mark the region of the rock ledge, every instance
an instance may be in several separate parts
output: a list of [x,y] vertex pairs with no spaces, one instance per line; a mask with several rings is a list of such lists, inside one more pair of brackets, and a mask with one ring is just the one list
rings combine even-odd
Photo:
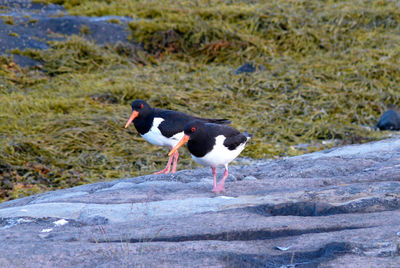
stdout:
[[226,183],[227,193],[223,196],[216,196],[211,192],[212,184],[211,171],[203,168],[180,171],[175,174],[143,176],[81,186],[28,197],[0,204],[0,267],[136,267],[373,267],[400,267],[400,137],[361,145],[352,145],[300,156],[271,161],[256,161],[249,165],[231,166],[231,174]]

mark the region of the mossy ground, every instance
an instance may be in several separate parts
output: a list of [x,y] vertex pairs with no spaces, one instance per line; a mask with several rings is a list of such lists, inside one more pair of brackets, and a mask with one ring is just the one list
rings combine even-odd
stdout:
[[[153,106],[178,110],[205,117],[230,118],[234,127],[253,134],[253,139],[241,155],[256,158],[295,155],[331,147],[336,143],[343,144],[364,142],[388,136],[389,132],[378,132],[372,129],[388,105],[400,106],[400,60],[400,10],[396,1],[228,1],[135,1],[131,0],[109,1],[67,1],[55,1],[65,5],[71,14],[88,15],[122,15],[138,19],[130,24],[133,38],[143,43],[147,52],[130,50],[120,46],[99,47],[79,37],[73,37],[64,42],[55,42],[52,49],[45,51],[15,51],[43,61],[43,67],[29,70],[18,67],[8,58],[1,58],[0,77],[0,168],[1,183],[0,200],[8,200],[29,194],[102,180],[147,174],[163,168],[166,163],[168,150],[150,145],[139,136],[133,126],[127,129],[122,128],[131,113],[130,102],[135,99],[145,99]],[[233,71],[242,64],[250,61],[264,70],[249,74],[234,75]],[[190,168],[196,166],[183,149],[178,168]]]

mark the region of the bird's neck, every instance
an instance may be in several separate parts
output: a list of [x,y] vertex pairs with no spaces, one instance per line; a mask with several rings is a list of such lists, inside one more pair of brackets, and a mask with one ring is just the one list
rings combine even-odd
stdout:
[[133,122],[138,132],[143,135],[144,134],[148,132],[151,128],[153,123],[154,115],[154,111],[152,110],[148,112],[144,114],[143,114],[136,118]]
[[200,137],[194,140],[189,140],[188,143],[188,148],[191,154],[195,156],[196,157],[202,157],[206,155],[207,153],[211,151],[215,144],[215,139],[213,139],[207,134],[205,134]]

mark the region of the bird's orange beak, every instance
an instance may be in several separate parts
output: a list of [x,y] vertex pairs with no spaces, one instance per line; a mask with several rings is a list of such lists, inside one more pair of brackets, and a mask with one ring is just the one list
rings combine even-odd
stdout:
[[168,156],[170,156],[175,153],[178,149],[186,143],[188,142],[190,137],[188,135],[184,135],[183,137],[169,153]]
[[125,126],[126,129],[139,114],[139,112],[134,110],[132,113],[132,114],[127,122]]

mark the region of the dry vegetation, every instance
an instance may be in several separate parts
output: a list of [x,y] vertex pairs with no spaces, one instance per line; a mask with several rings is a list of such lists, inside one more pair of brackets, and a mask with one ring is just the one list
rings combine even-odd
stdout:
[[[134,39],[143,43],[146,51],[132,50],[121,45],[100,47],[79,37],[73,37],[65,42],[54,42],[49,51],[14,51],[42,61],[42,66],[33,70],[24,70],[12,63],[12,59],[2,58],[0,64],[0,200],[6,200],[37,192],[108,179],[147,174],[164,167],[167,151],[148,144],[138,135],[133,127],[126,130],[123,126],[130,114],[130,101],[139,98],[146,99],[153,106],[174,109],[206,117],[224,117],[232,119],[232,125],[253,134],[254,138],[242,155],[255,158],[294,155],[331,147],[336,144],[358,143],[376,139],[389,134],[376,132],[372,128],[388,105],[400,106],[400,60],[400,7],[396,1],[140,1],[129,0],[108,1],[53,1],[64,4],[71,14],[97,16],[112,14],[133,17],[134,21],[129,25]],[[247,61],[263,68],[252,74],[233,74],[235,69]],[[189,168],[194,166],[185,149],[180,163],[179,168]]]

